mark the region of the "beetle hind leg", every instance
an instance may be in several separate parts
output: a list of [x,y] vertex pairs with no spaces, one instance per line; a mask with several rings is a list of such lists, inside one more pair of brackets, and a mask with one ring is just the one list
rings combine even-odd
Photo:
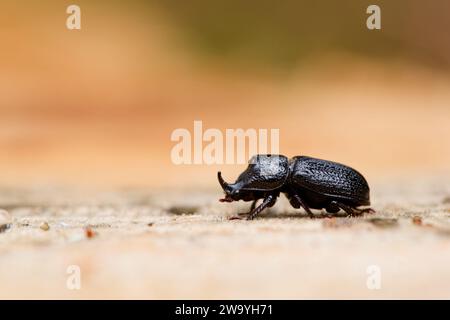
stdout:
[[[332,201],[329,206],[332,209],[339,208],[343,210],[350,216],[360,216],[364,214],[365,213],[376,213],[374,212],[376,211],[371,208],[358,209],[342,203],[336,201]],[[328,213],[329,212],[328,210],[328,206],[327,209]]]
[[363,209],[357,209],[359,212],[359,214],[365,214],[363,213],[373,214],[377,212],[374,209],[370,208],[365,208]]

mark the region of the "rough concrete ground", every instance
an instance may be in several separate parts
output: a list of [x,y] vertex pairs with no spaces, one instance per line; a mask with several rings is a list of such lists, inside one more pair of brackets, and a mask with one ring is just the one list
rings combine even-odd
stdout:
[[[125,189],[112,192],[69,190],[46,188],[22,190],[3,188],[0,193],[0,207],[8,211],[13,220],[10,228],[0,233],[0,298],[141,298],[145,299],[178,298],[414,298],[450,298],[450,186],[443,177],[418,181],[399,180],[372,185],[372,203],[378,214],[357,218],[342,217],[309,219],[303,212],[297,213],[283,200],[273,209],[255,221],[227,220],[236,212],[245,210],[249,204],[222,204],[217,201],[221,194],[219,190],[163,190]],[[72,265],[79,266],[81,271],[81,290],[69,290],[67,268]],[[381,289],[371,291],[367,286],[375,269],[380,271]]]

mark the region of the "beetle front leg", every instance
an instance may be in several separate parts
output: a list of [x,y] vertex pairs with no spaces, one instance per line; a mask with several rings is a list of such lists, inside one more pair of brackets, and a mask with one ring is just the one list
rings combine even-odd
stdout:
[[276,197],[272,194],[270,194],[266,196],[261,204],[250,212],[247,218],[247,220],[252,220],[262,211],[266,208],[272,206],[276,201]]
[[251,205],[249,212],[239,213],[238,212],[238,216],[248,216],[255,208],[258,200],[254,200]]
[[242,216],[243,217],[248,217],[254,210],[258,201],[258,199],[252,202],[249,212],[243,212],[237,213],[237,216],[230,217],[229,220],[240,220]]

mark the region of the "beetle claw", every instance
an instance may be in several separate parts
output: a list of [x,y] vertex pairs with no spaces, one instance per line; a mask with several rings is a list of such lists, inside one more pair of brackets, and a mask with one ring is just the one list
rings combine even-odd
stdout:
[[374,214],[377,212],[373,209],[371,208],[367,208],[365,209],[361,209],[358,214],[359,215],[366,214],[364,213],[370,214]]

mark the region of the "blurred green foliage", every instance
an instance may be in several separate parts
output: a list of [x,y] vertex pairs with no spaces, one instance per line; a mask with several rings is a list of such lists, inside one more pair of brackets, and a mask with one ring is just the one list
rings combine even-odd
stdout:
[[[149,0],[151,1],[137,0],[130,2],[113,1],[117,5],[123,7],[135,4],[140,9],[152,10],[156,8],[164,13],[178,29],[181,39],[191,48],[202,55],[202,59],[218,59],[222,61],[258,64],[288,68],[308,60],[309,58],[336,52],[344,52],[379,59],[395,59],[429,64],[439,67],[448,67],[450,63],[450,1],[444,0],[318,0],[314,1],[302,0],[284,0],[280,1],[268,0]],[[382,30],[368,30],[366,26],[367,7],[372,4],[378,4],[381,9]]]
[[[155,2],[169,14],[178,25],[192,47],[202,53],[223,59],[241,59],[289,67],[312,55],[323,54],[334,51],[342,51],[380,58],[418,59],[423,62],[449,65],[450,47],[434,42],[434,47],[427,47],[427,43],[438,37],[449,44],[450,1],[441,0],[423,1],[413,0],[379,1],[339,0],[321,0],[317,1],[289,0],[278,1],[268,0],[249,1],[235,0],[166,0]],[[371,31],[366,28],[367,8],[371,3],[381,6],[382,16],[382,30]],[[418,28],[427,32],[417,32]],[[446,54],[442,54],[441,50],[445,50]]]
[[[174,17],[178,22],[195,47],[208,54],[225,58],[241,58],[284,65],[290,65],[300,58],[317,51],[338,47],[354,49],[359,42],[365,42],[363,29],[364,25],[364,9],[362,5],[354,5],[343,10],[341,1],[315,2],[311,1],[307,3],[296,0],[289,0],[277,2],[268,0],[252,1],[241,1],[235,0],[221,1],[194,0],[190,1],[173,0],[162,2],[164,6]],[[358,19],[350,19],[340,16],[340,11],[346,12],[346,16],[351,16],[352,11]]]

